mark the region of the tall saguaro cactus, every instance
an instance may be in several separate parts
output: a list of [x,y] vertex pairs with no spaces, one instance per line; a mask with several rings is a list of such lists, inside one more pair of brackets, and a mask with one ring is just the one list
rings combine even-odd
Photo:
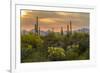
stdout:
[[67,25],[67,34],[69,34],[69,25]]
[[40,36],[40,26],[39,29],[38,33]]
[[63,35],[63,27],[61,27],[61,35]]
[[70,26],[70,33],[72,33],[72,24],[71,19],[69,24]]
[[35,34],[39,34],[39,30],[38,19],[38,15],[36,18],[35,30]]
[[52,32],[54,32],[54,28],[52,26]]
[[70,19],[68,26],[67,24],[67,34],[72,34],[72,23]]

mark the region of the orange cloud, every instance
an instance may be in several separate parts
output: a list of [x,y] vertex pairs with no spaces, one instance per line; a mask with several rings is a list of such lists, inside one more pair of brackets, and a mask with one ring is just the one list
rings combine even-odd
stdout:
[[56,12],[56,14],[65,16],[66,15],[70,15],[64,12]]
[[72,26],[74,31],[76,28],[76,30],[83,27],[87,27],[88,29],[89,25],[89,13],[85,13],[75,12],[68,12],[54,11],[40,11],[36,10],[38,11],[34,10],[22,10],[21,13],[21,25],[22,25],[21,29],[28,30],[34,29],[34,25],[36,22],[36,16],[40,17],[39,18],[39,25],[41,29],[42,30],[47,31],[48,29],[52,30],[50,29],[54,28],[54,31],[60,31],[62,26],[64,30],[65,32],[67,27],[66,25],[69,24],[70,19],[72,22]]
[[38,20],[41,22],[50,23],[54,23],[55,21],[49,18],[43,18]]

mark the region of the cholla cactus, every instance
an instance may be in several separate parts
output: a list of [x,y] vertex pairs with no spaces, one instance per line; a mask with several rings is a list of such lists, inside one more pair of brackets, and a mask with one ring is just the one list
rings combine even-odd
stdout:
[[48,47],[48,55],[49,59],[54,61],[55,59],[55,61],[60,60],[64,60],[65,58],[65,50],[63,48],[55,47]]

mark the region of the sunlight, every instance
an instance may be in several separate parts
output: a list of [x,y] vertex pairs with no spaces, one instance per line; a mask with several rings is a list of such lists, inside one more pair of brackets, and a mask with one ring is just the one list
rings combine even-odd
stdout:
[[43,18],[39,20],[42,22],[44,22],[47,23],[45,22],[50,23],[54,23],[54,20],[53,20],[49,18]]
[[21,11],[21,16],[23,16],[27,15],[27,12],[25,11]]

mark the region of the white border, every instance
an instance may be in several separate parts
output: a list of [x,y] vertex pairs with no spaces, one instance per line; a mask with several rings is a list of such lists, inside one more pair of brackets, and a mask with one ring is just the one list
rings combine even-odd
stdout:
[[[91,8],[89,7],[90,8],[86,7],[82,7],[71,5],[73,6],[53,6],[37,5],[28,5],[20,4],[16,4],[13,10],[12,17],[12,28],[11,26],[12,30],[12,44],[11,49],[12,47],[11,52],[12,53],[11,57],[12,55],[11,60],[11,72],[16,72],[23,71],[21,72],[30,71],[46,70],[59,69],[63,69],[75,67],[74,68],[78,67],[76,68],[83,67],[94,66],[96,62],[95,61],[95,52],[96,48],[95,39],[95,29],[96,31],[95,26],[95,10],[92,6]],[[33,63],[20,63],[20,33],[19,35],[20,31],[20,9],[24,9],[39,10],[54,11],[65,11],[69,12],[67,11],[72,12],[89,12],[90,14],[90,60],[84,60],[78,61],[80,60],[74,61],[69,61],[53,62],[49,62]]]

